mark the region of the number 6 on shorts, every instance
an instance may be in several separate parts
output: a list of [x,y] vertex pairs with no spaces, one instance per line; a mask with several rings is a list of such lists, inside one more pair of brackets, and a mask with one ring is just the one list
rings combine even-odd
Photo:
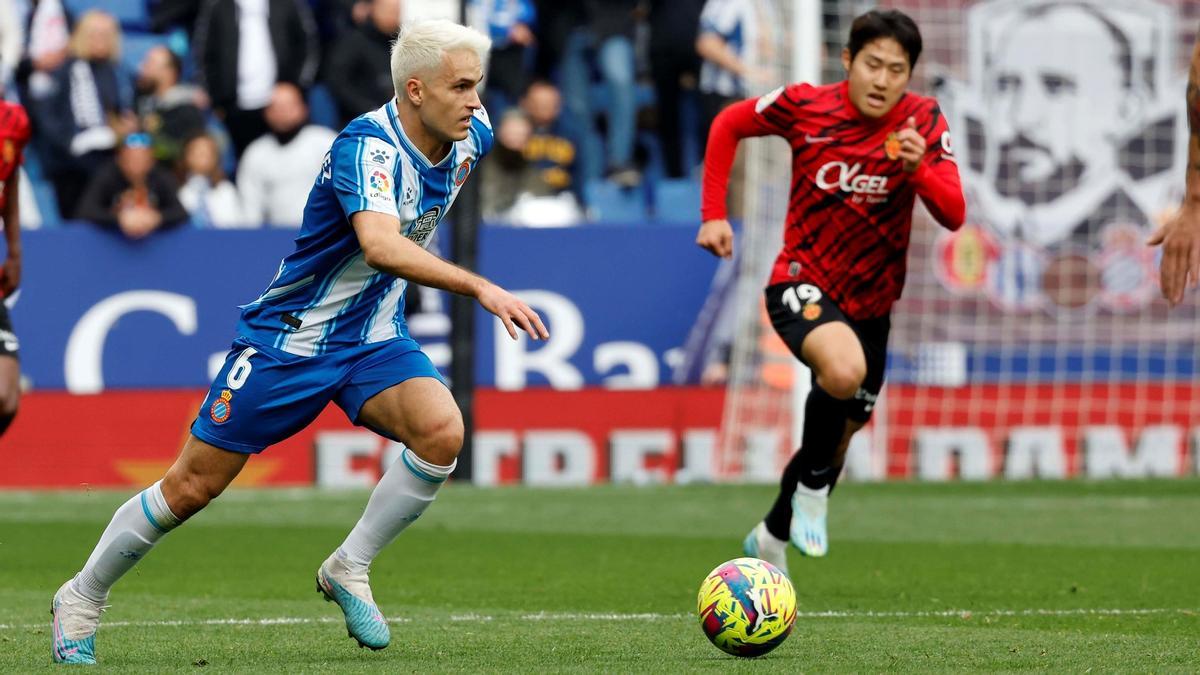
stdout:
[[226,382],[228,387],[232,390],[237,390],[241,388],[249,377],[252,370],[250,359],[254,354],[258,353],[256,349],[252,347],[248,347],[241,352],[227,376]]

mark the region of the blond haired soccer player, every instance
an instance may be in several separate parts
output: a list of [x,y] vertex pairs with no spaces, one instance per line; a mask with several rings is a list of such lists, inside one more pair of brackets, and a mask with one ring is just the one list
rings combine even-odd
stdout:
[[1198,35],[1191,62],[1186,95],[1189,128],[1185,194],[1181,207],[1168,221],[1154,233],[1149,242],[1153,246],[1162,245],[1163,251],[1160,272],[1160,283],[1163,296],[1172,306],[1182,303],[1186,289],[1200,285],[1200,35]]
[[842,57],[847,79],[827,85],[794,84],[726,108],[713,122],[706,153],[701,226],[696,243],[717,256],[731,255],[734,235],[726,216],[726,183],[739,139],[773,134],[787,139],[793,152],[792,186],[782,248],[764,294],[772,325],[796,357],[813,370],[813,388],[806,402],[801,446],[783,471],[778,496],[764,519],[745,537],[744,553],[765,559],[787,572],[786,549],[788,540],[805,556],[823,557],[828,549],[826,519],[828,498],[837,481],[851,437],[867,423],[883,383],[891,309],[903,289],[913,209],[918,196],[938,223],[953,231],[964,222],[965,202],[947,125],[936,100],[906,91],[923,45],[917,25],[906,14],[894,10],[869,12],[854,19]]
[[164,536],[221,494],[251,456],[303,429],[332,401],[354,422],[407,446],[377,484],[358,523],[343,542],[317,569],[318,590],[341,607],[349,634],[363,646],[382,650],[390,641],[389,626],[373,599],[367,569],[379,552],[427,508],[454,467],[464,434],[462,416],[435,367],[409,336],[402,314],[406,283],[418,283],[469,296],[500,319],[514,340],[520,328],[536,339],[549,337],[540,317],[523,302],[493,283],[431,255],[425,248],[465,181],[493,143],[492,129],[476,91],[490,40],[475,31],[444,20],[414,25],[399,36],[390,55],[396,98],[351,122],[334,141],[308,197],[300,237],[261,296],[244,306],[235,340],[179,456],[163,478],[120,506],[82,569],[58,590],[53,599],[53,659],[65,663],[95,663],[95,633],[111,587]]

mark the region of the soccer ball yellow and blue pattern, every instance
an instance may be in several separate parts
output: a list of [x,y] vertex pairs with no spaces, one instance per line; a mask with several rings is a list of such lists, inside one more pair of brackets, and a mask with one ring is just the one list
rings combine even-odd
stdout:
[[791,632],[796,616],[796,598],[793,586],[787,576],[768,562],[754,558],[737,558],[720,565],[707,576],[699,590],[698,607],[701,628],[712,643],[721,650],[738,657],[754,657],[766,654],[781,644]]

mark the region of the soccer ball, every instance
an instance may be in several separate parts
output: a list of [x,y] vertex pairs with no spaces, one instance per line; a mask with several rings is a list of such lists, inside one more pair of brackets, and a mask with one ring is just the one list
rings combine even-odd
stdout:
[[706,577],[699,591],[698,609],[701,628],[712,643],[718,648],[732,655],[742,657],[755,657],[768,653],[784,641],[791,631],[796,617],[796,599],[794,589],[788,577],[771,564],[759,559],[746,557],[734,559],[719,566]]

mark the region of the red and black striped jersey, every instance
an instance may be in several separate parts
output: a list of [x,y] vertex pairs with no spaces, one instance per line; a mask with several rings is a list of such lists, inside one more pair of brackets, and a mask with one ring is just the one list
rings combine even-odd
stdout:
[[30,123],[24,108],[20,105],[0,100],[0,210],[5,206],[6,187],[9,181],[16,181],[17,177],[16,171],[22,160],[24,148],[30,137]]
[[[791,281],[814,284],[824,291],[850,319],[867,319],[886,315],[903,290],[914,200],[919,195],[933,216],[944,226],[954,230],[962,224],[966,208],[947,124],[934,99],[906,92],[888,114],[875,120],[861,115],[850,101],[848,81],[822,86],[796,84],[729,106],[714,121],[706,154],[702,216],[706,220],[725,218],[726,184],[738,138],[778,134],[790,143],[793,158],[791,188],[783,246],[769,279],[772,284]],[[927,145],[925,158],[915,172],[903,171],[898,134],[911,116]]]

